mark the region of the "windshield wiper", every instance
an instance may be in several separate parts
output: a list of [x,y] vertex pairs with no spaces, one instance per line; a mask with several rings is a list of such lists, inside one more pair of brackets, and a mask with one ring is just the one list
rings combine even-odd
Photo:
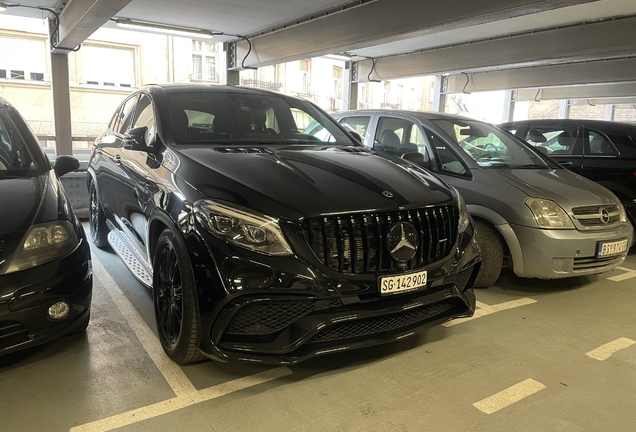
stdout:
[[546,165],[532,164],[527,164],[523,165],[516,165],[511,167],[511,168],[516,169],[541,169],[548,168],[550,167]]

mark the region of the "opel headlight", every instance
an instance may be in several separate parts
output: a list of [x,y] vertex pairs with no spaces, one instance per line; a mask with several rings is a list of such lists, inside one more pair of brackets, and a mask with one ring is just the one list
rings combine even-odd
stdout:
[[243,248],[268,255],[289,255],[293,253],[283,234],[277,219],[267,216],[253,213],[246,209],[240,209],[220,204],[210,200],[201,200],[194,203],[195,212],[198,222],[212,234],[220,239]]
[[459,214],[458,232],[460,233],[464,232],[467,228],[469,224],[469,216],[467,208],[464,199],[456,188],[452,186],[449,187],[455,192],[457,199]]
[[20,245],[8,260],[3,269],[0,270],[0,274],[7,274],[31,268],[62,257],[73,251],[76,247],[79,241],[75,230],[70,222],[66,220],[61,220],[31,226]]
[[615,198],[614,196],[613,201],[617,206],[620,213],[620,222],[625,223],[628,221],[626,211],[621,201],[616,197]]
[[537,198],[529,198],[524,202],[530,209],[534,216],[537,223],[540,228],[559,229],[574,229],[575,227],[570,218],[562,207],[552,200]]

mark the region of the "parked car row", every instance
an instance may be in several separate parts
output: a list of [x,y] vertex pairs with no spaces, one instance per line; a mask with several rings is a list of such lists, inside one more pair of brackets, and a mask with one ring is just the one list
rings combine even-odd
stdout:
[[[636,180],[634,135],[622,129],[608,131],[593,123],[512,123],[498,127],[459,116],[404,111],[370,110],[339,113],[333,118],[309,102],[268,91],[228,86],[190,85],[151,85],[133,93],[117,108],[106,131],[96,140],[88,165],[87,186],[90,197],[90,237],[97,248],[112,248],[141,283],[152,290],[158,336],[166,354],[179,364],[209,358],[289,365],[314,356],[397,340],[448,320],[473,315],[476,305],[473,289],[495,283],[506,263],[518,276],[545,279],[602,273],[620,265],[634,241],[634,184]],[[81,226],[67,202],[58,177],[78,167],[77,159],[58,157],[54,172],[22,118],[6,102],[0,99],[0,193],[11,197],[11,209],[0,213],[0,354],[86,329],[89,319],[92,280],[89,249]]]

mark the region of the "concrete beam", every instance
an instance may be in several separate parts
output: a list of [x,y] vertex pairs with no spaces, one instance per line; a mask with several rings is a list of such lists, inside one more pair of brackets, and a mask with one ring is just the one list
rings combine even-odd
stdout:
[[546,87],[557,86],[566,86],[607,83],[633,82],[636,77],[634,73],[636,69],[636,58],[588,62],[559,65],[476,73],[468,74],[469,80],[467,85],[467,75],[452,75],[447,77],[447,93],[459,93],[463,91],[473,92]]
[[516,91],[516,101],[549,100],[574,99],[607,98],[615,97],[619,98],[632,96],[636,97],[636,82],[629,82],[627,83],[593,84],[577,86],[561,87],[550,87],[538,89],[524,89]]
[[56,52],[67,52],[74,49],[78,46],[111,18],[133,0],[70,0],[66,5],[60,15],[60,23],[58,36],[54,43],[57,47]]
[[[508,0],[504,2],[497,0],[447,0],[443,2],[427,2],[419,0],[379,0],[373,1],[362,0],[347,4],[336,9],[279,26],[251,36],[253,50],[245,62],[246,66],[263,66],[351,50],[402,39],[406,37],[414,37],[481,24],[492,23],[504,19],[533,14],[538,12],[591,2],[596,0]],[[236,41],[236,58],[241,59],[247,54],[248,44],[244,41]],[[239,60],[231,67],[240,67]]]
[[[466,72],[477,72],[505,66],[524,67],[624,57],[636,54],[636,16],[542,31],[461,45],[390,57],[375,59],[375,67],[371,79],[390,79],[411,76]],[[357,61],[357,76],[353,78],[359,82],[367,81],[373,64],[370,60]]]
[[573,100],[572,103],[574,105],[636,105],[636,97],[627,97],[625,98],[599,98],[583,99]]

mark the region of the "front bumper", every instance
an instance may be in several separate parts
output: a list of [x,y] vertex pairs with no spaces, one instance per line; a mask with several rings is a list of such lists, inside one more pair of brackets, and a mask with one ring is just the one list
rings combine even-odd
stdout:
[[[377,274],[347,275],[332,271],[309,260],[298,257],[266,257],[239,250],[220,242],[203,231],[199,231],[218,272],[214,285],[223,284],[225,294],[219,299],[213,293],[219,291],[213,286],[201,286],[202,278],[198,277],[202,335],[199,348],[206,356],[223,361],[246,361],[270,364],[294,364],[314,356],[394,341],[455,318],[472,316],[475,309],[475,297],[472,289],[480,264],[479,249],[470,230],[460,236],[460,241],[449,255],[419,270],[427,270],[429,277],[427,286],[423,289],[389,296],[381,296],[377,287]],[[196,247],[190,247],[191,255],[195,269],[207,267],[196,262],[203,254],[192,254]]]
[[533,228],[517,225],[510,225],[521,245],[524,273],[517,276],[545,279],[551,279],[603,273],[611,270],[620,265],[627,255],[627,251],[620,254],[600,258],[596,256],[597,247],[599,242],[612,242],[628,238],[628,249],[634,242],[634,233],[631,224],[624,223],[614,228],[601,231],[593,231],[583,232],[576,230],[549,230]]
[[[0,355],[48,342],[73,331],[88,319],[92,294],[92,271],[90,259],[90,247],[85,237],[82,237],[76,249],[70,254],[60,259],[32,268],[0,277]],[[64,300],[70,305],[69,315],[64,319],[57,321],[48,317],[48,308],[55,303]]]

